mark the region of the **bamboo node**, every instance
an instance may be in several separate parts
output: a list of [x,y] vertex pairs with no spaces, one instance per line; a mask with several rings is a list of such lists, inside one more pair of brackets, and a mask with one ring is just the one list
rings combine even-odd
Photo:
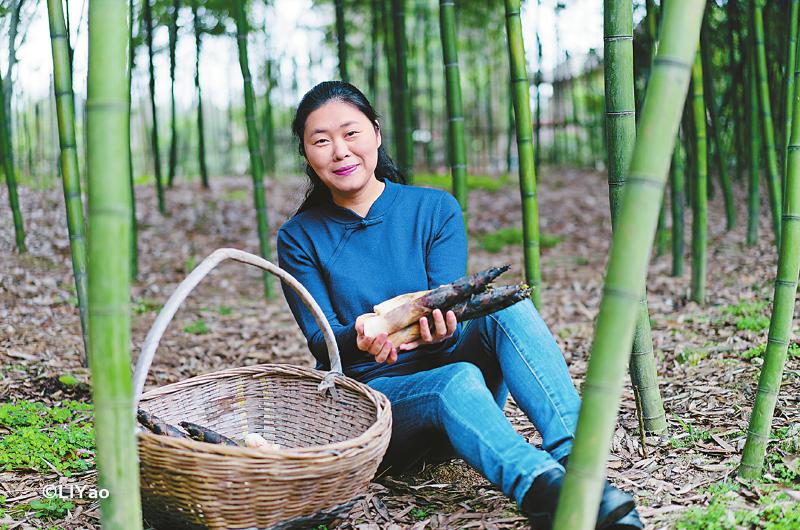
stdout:
[[692,69],[692,63],[682,61],[678,59],[668,57],[658,56],[653,61],[654,66],[657,65],[668,67],[673,67],[688,71]]
[[639,183],[646,186],[655,187],[659,189],[663,188],[664,184],[662,180],[657,178],[656,179],[648,178],[640,176],[632,176],[628,178],[628,183]]
[[621,289],[609,286],[604,286],[603,291],[604,295],[609,296],[614,296],[625,299],[631,300],[638,303],[640,295]]
[[607,42],[633,40],[633,36],[631,35],[626,34],[622,35],[612,35],[604,36],[604,41]]
[[758,394],[766,395],[767,396],[777,398],[778,394],[778,390],[777,389],[773,389],[763,388],[759,387],[756,392]]
[[767,343],[776,344],[782,346],[788,346],[789,341],[788,340],[780,339],[772,337],[768,337]]
[[[768,441],[769,437],[770,436],[751,430],[753,429],[747,429],[748,439],[751,435],[754,438],[766,441]],[[746,464],[742,464],[742,466],[746,466]]]

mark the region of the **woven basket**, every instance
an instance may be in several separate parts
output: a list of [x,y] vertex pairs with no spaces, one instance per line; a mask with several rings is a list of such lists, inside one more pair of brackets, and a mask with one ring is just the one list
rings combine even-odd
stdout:
[[[155,528],[310,528],[344,515],[356,499],[365,492],[387,448],[391,432],[391,410],[386,396],[341,374],[341,364],[333,333],[318,305],[300,283],[283,270],[257,256],[234,249],[219,249],[206,258],[177,288],[160,313],[147,336],[134,373],[134,393],[138,406],[174,424],[184,420],[199,424],[240,441],[246,433],[258,433],[281,449],[267,450],[227,446],[156,435],[141,429],[137,432],[140,463],[142,506],[145,520]],[[209,271],[227,258],[259,267],[281,278],[301,296],[325,334],[332,369],[329,373],[290,365],[258,365],[225,370],[193,378],[142,393],[146,376],[160,339],[182,301]]]

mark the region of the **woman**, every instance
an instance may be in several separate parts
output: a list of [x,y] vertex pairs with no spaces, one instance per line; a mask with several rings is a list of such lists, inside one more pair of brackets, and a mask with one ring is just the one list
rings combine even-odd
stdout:
[[[384,393],[392,403],[393,435],[382,466],[402,470],[435,453],[459,456],[516,501],[537,529],[551,527],[580,405],[561,352],[530,300],[464,324],[458,323],[452,311],[433,311],[433,332],[421,317],[422,338],[407,344],[391,344],[384,332],[375,338],[364,335],[363,322],[374,305],[400,294],[429,289],[452,281],[466,274],[466,236],[459,203],[447,192],[404,185],[404,178],[383,149],[377,114],[360,91],[348,83],[331,81],[316,85],[301,101],[292,124],[311,184],[299,211],[280,228],[277,239],[279,264],[307,288],[323,310],[333,330],[346,374]],[[631,496],[606,483],[596,528],[641,528]],[[291,289],[283,291],[320,369],[329,369],[323,336],[308,310]],[[540,450],[517,433],[501,411],[509,392],[544,437]]]

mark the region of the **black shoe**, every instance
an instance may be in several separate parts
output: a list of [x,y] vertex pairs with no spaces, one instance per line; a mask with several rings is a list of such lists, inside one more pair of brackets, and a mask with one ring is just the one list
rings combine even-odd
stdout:
[[618,489],[605,481],[598,513],[596,528],[598,530],[602,530],[614,528],[614,524],[635,508],[635,503],[633,497],[629,494]]
[[[635,501],[631,495],[613,486],[606,479],[603,489],[597,517],[596,530],[610,530],[616,528],[613,525],[622,520],[630,512],[635,511]],[[566,468],[568,456],[560,458],[559,462]],[[638,513],[634,515],[638,521]],[[619,530],[623,530],[626,528],[621,526]]]
[[644,526],[635,507],[624,516],[607,527],[608,530],[642,530]]
[[521,507],[522,512],[529,520],[534,530],[548,530],[552,528],[559,495],[563,483],[564,473],[560,468],[554,468],[544,472],[537,476],[532,485],[524,497]]

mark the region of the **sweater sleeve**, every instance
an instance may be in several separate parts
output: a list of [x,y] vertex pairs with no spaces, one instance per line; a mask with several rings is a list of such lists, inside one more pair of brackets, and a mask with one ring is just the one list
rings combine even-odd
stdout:
[[[296,239],[281,227],[277,237],[277,252],[280,267],[292,275],[308,290],[322,310],[331,327],[337,343],[342,364],[346,365],[364,354],[357,348],[356,339],[355,322],[341,323],[333,308],[330,297],[321,272]],[[317,324],[311,312],[299,296],[292,288],[281,282],[284,295],[295,319],[307,340],[308,347],[322,369],[330,370],[330,363],[323,333]]]
[[467,241],[461,208],[457,200],[448,193],[443,193],[434,220],[434,235],[428,244],[426,266],[428,278],[428,288],[431,289],[458,279],[466,274],[467,248]]
[[[428,288],[432,289],[451,282],[466,274],[467,252],[467,240],[462,211],[458,202],[450,193],[443,193],[443,197],[439,204],[435,218],[435,232],[428,246],[427,254],[426,267],[428,278]],[[460,322],[454,335],[439,345],[434,345],[435,350],[448,349],[458,341],[462,326]]]

